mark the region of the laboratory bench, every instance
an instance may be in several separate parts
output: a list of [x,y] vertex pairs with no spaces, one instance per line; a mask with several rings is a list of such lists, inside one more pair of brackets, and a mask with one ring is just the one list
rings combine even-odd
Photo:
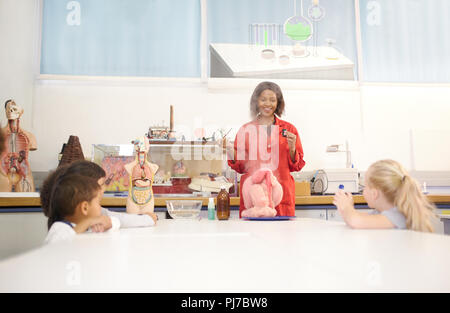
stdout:
[[[312,218],[335,221],[344,221],[338,213],[336,208],[333,204],[333,195],[312,195],[310,196],[296,196],[296,216],[304,218]],[[39,193],[29,193],[25,196],[19,196],[13,193],[4,193],[0,197],[0,214],[5,213],[41,213]],[[177,200],[181,199],[188,200],[203,200],[201,215],[205,217],[207,216],[208,197],[161,197],[155,196],[155,210],[159,218],[170,218],[167,213],[166,204],[166,200]],[[115,196],[112,194],[105,194],[100,205],[110,210],[118,212],[126,212],[126,205],[127,197],[123,196]],[[450,214],[450,194],[440,194],[426,195],[437,206],[437,215]],[[364,198],[361,194],[353,194],[355,209],[367,212],[371,211]],[[237,215],[239,211],[240,197],[230,197],[230,209],[233,214]],[[441,217],[442,223],[436,225],[435,230],[440,233],[450,233],[443,230],[445,222]]]
[[[40,199],[38,193],[0,193],[0,211],[7,209],[31,207],[40,207]],[[309,196],[296,196],[296,208],[300,209],[304,206],[319,205],[323,205],[328,206],[333,205],[333,195],[313,195]],[[105,207],[125,207],[127,198],[123,196],[116,196],[105,194],[102,200],[101,205]],[[208,197],[161,197],[155,196],[155,208],[165,208],[166,204],[165,200],[181,199],[188,200],[203,200],[203,206],[208,206]],[[429,194],[427,196],[429,200],[437,205],[450,205],[450,194]],[[364,197],[360,194],[353,194],[354,204],[361,205],[366,204]],[[239,206],[240,197],[230,197],[230,205],[233,207]]]

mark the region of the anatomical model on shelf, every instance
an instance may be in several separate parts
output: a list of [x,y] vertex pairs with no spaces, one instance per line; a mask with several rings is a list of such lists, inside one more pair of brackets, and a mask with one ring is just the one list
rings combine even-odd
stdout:
[[129,213],[141,214],[154,211],[154,200],[152,187],[154,176],[158,169],[158,165],[149,162],[147,159],[149,147],[149,143],[148,138],[140,137],[132,142],[134,146],[136,154],[135,160],[125,165],[125,169],[130,177],[128,198],[126,205],[126,211]]
[[283,191],[280,184],[270,169],[265,169],[263,168],[258,170],[245,180],[242,190],[242,194],[246,210],[242,211],[242,217],[274,217],[277,213],[275,207],[280,203],[283,196]]
[[12,100],[8,100],[5,104],[5,110],[8,121],[8,125],[2,129],[6,140],[6,150],[1,156],[0,191],[5,192],[31,192],[35,191],[34,182],[28,158],[29,152],[37,149],[35,136],[31,133],[20,128],[20,119],[24,110]]
[[63,148],[61,152],[61,158],[58,167],[73,163],[74,162],[80,160],[85,160],[85,159],[79,139],[77,136],[71,135],[67,143],[63,145]]

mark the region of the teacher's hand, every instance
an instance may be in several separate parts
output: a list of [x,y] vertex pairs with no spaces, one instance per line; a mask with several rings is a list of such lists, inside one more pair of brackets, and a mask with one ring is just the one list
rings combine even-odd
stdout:
[[296,135],[288,131],[286,131],[286,137],[290,152],[293,153],[295,153],[296,149]]
[[226,152],[228,159],[234,161],[235,159],[234,145],[230,142],[225,139],[223,141],[223,147]]

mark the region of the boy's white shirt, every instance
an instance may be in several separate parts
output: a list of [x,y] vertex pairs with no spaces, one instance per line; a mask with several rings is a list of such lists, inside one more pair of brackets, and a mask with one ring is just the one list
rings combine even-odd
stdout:
[[[152,226],[155,224],[153,220],[150,216],[146,215],[139,215],[115,212],[110,211],[104,208],[102,208],[101,214],[110,217],[112,226],[108,231],[114,231],[120,228],[141,227],[145,227]],[[72,223],[72,227],[66,223],[62,222],[55,222],[51,227],[45,239],[44,244],[53,243],[64,241],[72,240],[76,234],[73,228],[76,224]],[[89,228],[87,232],[91,232]]]
[[[44,242],[45,244],[71,240],[75,237],[76,233],[73,228],[77,224],[69,223],[73,226],[68,225],[68,223],[64,222],[54,222],[51,227],[46,237]],[[110,217],[112,226],[107,232],[115,231],[120,228],[120,220],[115,217]],[[86,232],[92,232],[90,228]]]
[[151,217],[147,215],[143,215],[123,213],[110,211],[104,208],[102,208],[101,214],[106,216],[118,218],[120,222],[120,228],[124,228],[145,227],[153,226],[156,224],[155,223]]
[[[64,241],[72,240],[76,234],[76,233],[73,228],[67,224],[63,222],[54,222],[49,230],[47,235],[44,241],[44,244],[54,243]],[[73,226],[76,224],[72,224]]]

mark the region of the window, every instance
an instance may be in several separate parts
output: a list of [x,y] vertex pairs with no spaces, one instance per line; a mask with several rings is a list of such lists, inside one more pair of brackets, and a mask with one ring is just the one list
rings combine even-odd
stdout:
[[450,39],[449,35],[450,25],[448,18],[450,11],[450,1],[446,0],[375,0],[360,0],[363,61],[363,81],[438,83],[450,83]]
[[[87,0],[44,0],[43,12],[40,72],[44,74],[111,76],[189,77],[200,77],[203,60],[200,52],[209,49],[207,68],[210,77],[272,78],[345,80],[358,80],[372,82],[450,83],[450,23],[448,16],[450,9],[450,1],[446,0],[292,0]],[[202,5],[206,5],[206,23],[202,25]],[[202,26],[207,35],[206,43],[201,42]],[[361,59],[358,61],[357,42],[361,43]],[[361,29],[357,30],[356,19],[359,14]],[[355,13],[355,3],[359,3],[360,12]],[[355,38],[359,30],[362,38]]]
[[41,74],[91,75],[110,76],[196,77],[200,77],[200,0],[135,0],[131,1],[117,0],[80,0],[76,1],[44,0],[42,29]]

